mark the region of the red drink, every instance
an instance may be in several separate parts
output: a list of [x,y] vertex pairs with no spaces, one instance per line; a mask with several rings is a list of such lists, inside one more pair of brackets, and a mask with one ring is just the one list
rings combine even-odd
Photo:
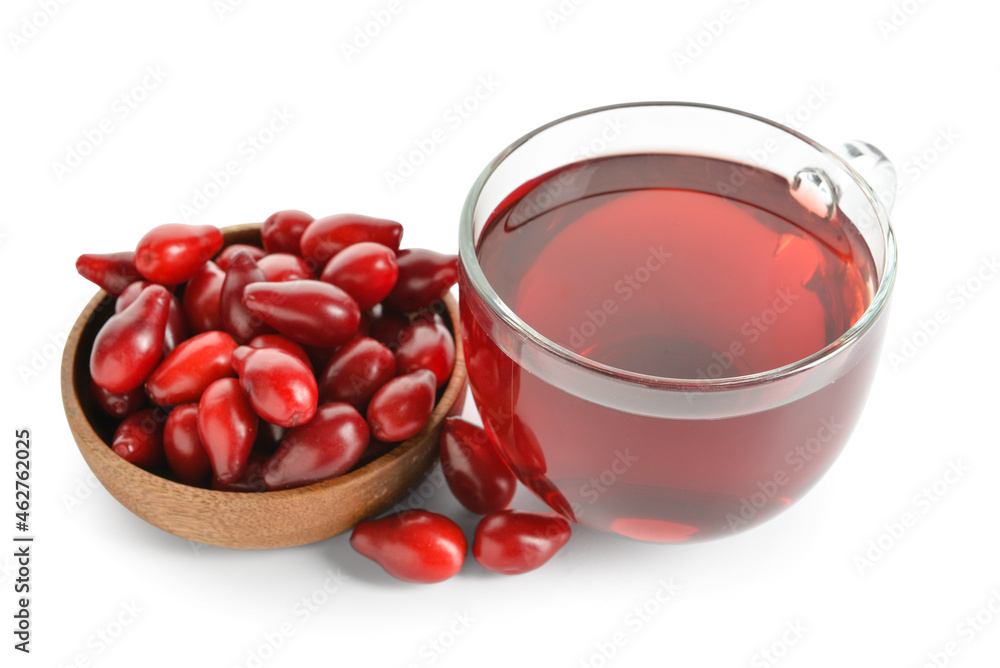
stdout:
[[[516,190],[492,213],[478,242],[479,265],[498,296],[525,324],[549,340],[589,360],[624,371],[675,379],[720,379],[766,372],[806,358],[836,341],[867,309],[877,288],[877,267],[861,236],[840,210],[813,212],[792,195],[789,182],[774,173],[716,159],[682,155],[654,154],[609,157],[580,163],[535,179]],[[588,401],[527,372],[497,346],[478,314],[485,307],[462,275],[462,311],[471,386],[485,424],[519,477],[553,507],[592,526],[647,540],[675,542],[710,537],[761,522],[802,495],[830,465],[846,441],[865,400],[877,357],[870,353],[835,383],[776,408],[720,419],[676,419],[634,414]]]

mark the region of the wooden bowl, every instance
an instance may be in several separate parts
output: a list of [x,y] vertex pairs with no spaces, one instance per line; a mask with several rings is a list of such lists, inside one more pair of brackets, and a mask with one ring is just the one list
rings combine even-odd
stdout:
[[[465,397],[466,374],[460,333],[457,302],[449,294],[444,298],[456,344],[456,361],[452,375],[427,425],[419,434],[366,465],[334,479],[297,489],[259,493],[235,493],[190,487],[150,473],[122,459],[109,448],[117,421],[102,413],[92,400],[90,389],[89,356],[97,332],[114,311],[114,299],[100,290],[79,316],[67,340],[62,362],[62,394],[67,420],[82,455],[95,476],[116,499],[137,516],[166,531],[194,541],[224,547],[257,549],[295,546],[319,541],[346,531],[362,520],[386,510],[423,479],[438,457],[438,436],[445,416],[460,413]],[[223,228],[226,245],[237,243],[260,245],[260,224],[247,224]]]

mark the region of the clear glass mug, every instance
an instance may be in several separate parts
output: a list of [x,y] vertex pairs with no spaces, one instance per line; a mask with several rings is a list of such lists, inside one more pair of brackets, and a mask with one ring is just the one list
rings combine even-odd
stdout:
[[[896,268],[896,247],[888,216],[897,179],[892,165],[877,149],[863,142],[850,142],[837,154],[789,128],[763,118],[722,107],[683,103],[637,103],[593,109],[560,119],[527,134],[500,153],[476,180],[463,210],[460,229],[460,305],[469,382],[486,429],[521,481],[557,512],[584,525],[647,541],[678,542],[715,538],[759,524],[799,499],[829,468],[850,436],[865,402],[877,365]],[[860,234],[874,261],[877,285],[868,309],[843,335],[820,351],[779,368],[737,377],[681,379],[645,375],[595,363],[537,333],[498,297],[477,260],[477,244],[492,213],[524,183],[581,160],[581,146],[590,157],[658,153],[685,154],[725,160],[750,170],[765,170],[786,179],[795,199],[815,213],[841,211]],[[603,128],[626,128],[613,137]]]

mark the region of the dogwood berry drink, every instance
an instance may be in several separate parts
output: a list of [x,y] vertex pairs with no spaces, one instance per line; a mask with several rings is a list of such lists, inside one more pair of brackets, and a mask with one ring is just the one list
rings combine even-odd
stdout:
[[665,103],[608,107],[568,117],[533,132],[503,152],[476,182],[463,213],[460,250],[461,307],[471,387],[488,433],[519,478],[556,511],[582,524],[645,540],[675,543],[715,537],[761,523],[799,499],[832,464],[853,431],[874,374],[895,267],[895,248],[886,207],[896,179],[890,163],[874,148],[858,141],[844,146],[844,158],[781,126],[740,112],[709,106]]

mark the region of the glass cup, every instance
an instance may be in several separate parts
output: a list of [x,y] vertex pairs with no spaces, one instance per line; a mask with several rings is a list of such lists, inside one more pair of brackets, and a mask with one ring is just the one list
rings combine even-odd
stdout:
[[[460,232],[460,294],[462,327],[470,385],[487,431],[520,480],[554,510],[583,525],[647,541],[682,542],[723,536],[762,523],[800,498],[827,471],[851,435],[867,396],[878,361],[896,269],[896,247],[888,215],[896,183],[895,170],[882,153],[865,142],[849,142],[835,153],[791,129],[752,114],[710,105],[665,102],[617,105],[585,111],[554,121],[524,136],[501,152],[475,181],[462,213]],[[595,362],[539,334],[500,298],[480,267],[476,248],[490,216],[526,182],[588,158],[651,153],[680,154],[725,160],[736,165],[732,178],[765,171],[787,180],[792,197],[816,215],[845,216],[867,246],[874,262],[876,287],[869,307],[853,325],[825,348],[785,366],[737,377],[670,378],[643,374]]]

